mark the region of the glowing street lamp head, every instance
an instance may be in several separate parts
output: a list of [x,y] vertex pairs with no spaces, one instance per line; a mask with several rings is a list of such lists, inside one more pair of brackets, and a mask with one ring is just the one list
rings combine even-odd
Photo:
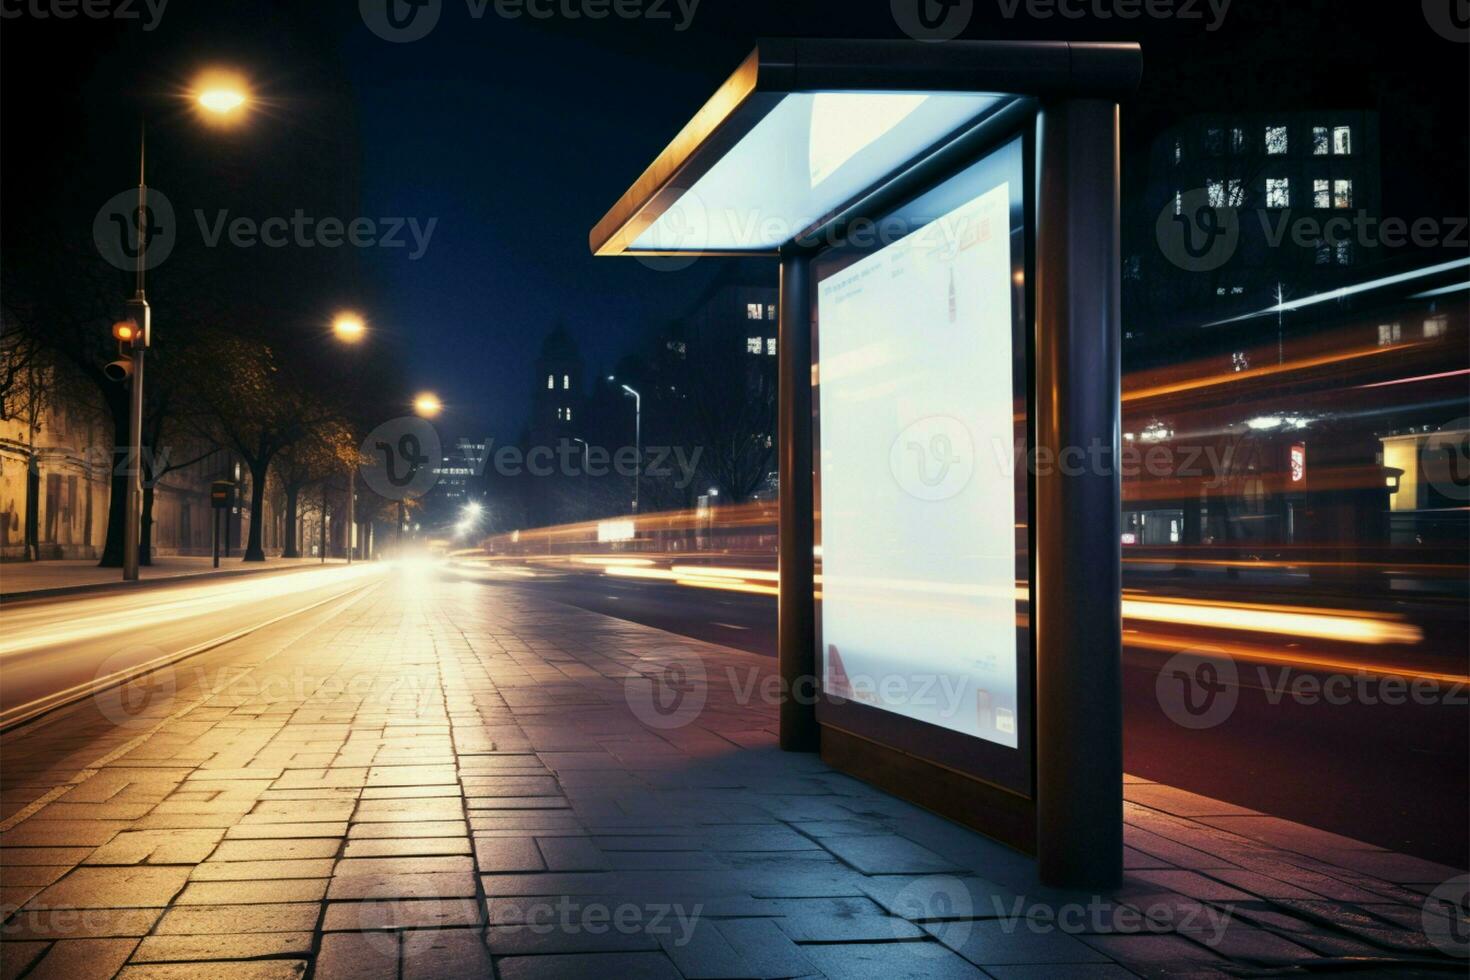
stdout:
[[416,413],[425,418],[434,418],[442,412],[443,406],[441,401],[434,393],[424,392],[415,397],[413,405]]
[[344,312],[337,315],[333,323],[333,330],[338,339],[350,343],[354,343],[362,339],[366,331],[366,327],[361,317],[353,313]]
[[215,122],[229,122],[238,119],[249,106],[251,99],[248,87],[240,76],[230,72],[215,70],[206,73],[195,81],[190,93],[194,102],[204,117]]

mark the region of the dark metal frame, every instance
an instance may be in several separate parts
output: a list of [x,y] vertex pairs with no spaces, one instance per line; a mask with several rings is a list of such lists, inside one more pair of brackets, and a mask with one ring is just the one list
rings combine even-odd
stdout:
[[[781,706],[781,745],[790,750],[820,750],[826,760],[1036,854],[1043,882],[1101,889],[1121,879],[1122,809],[1119,481],[1116,463],[1120,450],[1118,101],[1135,90],[1142,70],[1138,45],[1125,43],[764,40],[590,233],[590,246],[597,255],[630,254],[629,245],[790,93],[817,91],[937,91],[1013,95],[983,119],[920,152],[911,164],[830,213],[775,252],[707,252],[698,254],[776,254],[781,258],[780,383],[780,564],[779,661],[788,696]],[[1035,801],[876,742],[817,723],[812,694],[817,681],[814,607],[811,342],[811,249],[797,244],[824,241],[858,214],[875,215],[967,162],[1004,123],[1033,117],[1038,108],[1035,180],[1027,195],[1036,210],[1031,285],[1034,306],[1033,381],[1032,443],[1043,459],[1099,444],[1101,467],[1075,475],[1044,468],[1032,477],[1031,542],[1033,559],[1031,627],[1035,652]]]

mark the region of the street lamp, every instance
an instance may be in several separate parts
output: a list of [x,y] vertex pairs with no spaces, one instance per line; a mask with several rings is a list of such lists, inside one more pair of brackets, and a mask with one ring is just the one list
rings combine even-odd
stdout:
[[[138,202],[136,216],[137,248],[134,296],[126,302],[127,317],[133,328],[127,341],[131,348],[131,380],[129,416],[129,450],[131,462],[127,476],[124,533],[123,580],[132,582],[139,578],[142,496],[142,433],[144,394],[144,358],[151,341],[151,309],[146,298],[146,252],[148,241],[148,226],[146,171],[146,127],[140,122]],[[195,89],[196,102],[204,112],[219,120],[228,120],[249,103],[248,92],[237,77],[216,72]]]
[[366,331],[366,327],[361,317],[354,313],[347,311],[343,311],[338,314],[333,322],[333,331],[337,339],[345,343],[356,343],[363,339]]
[[414,400],[413,405],[415,412],[422,417],[429,419],[436,417],[443,411],[443,404],[437,396],[431,392],[424,392],[417,395]]
[[586,440],[576,437],[572,437],[572,441],[581,445],[583,449],[582,483],[583,487],[583,520],[590,518],[590,488],[588,471],[590,467],[590,445]]
[[[357,525],[355,518],[355,483],[357,468],[356,463],[349,465],[347,475],[346,508],[346,558],[348,565],[353,562],[356,543]],[[366,331],[365,323],[359,315],[349,311],[342,311],[337,314],[333,322],[333,331],[338,340],[347,344],[355,344],[362,340]]]
[[641,394],[626,384],[621,385],[625,395],[635,398],[635,449],[637,456],[635,468],[635,481],[633,507],[633,512],[636,516],[640,511],[642,452],[641,453]]

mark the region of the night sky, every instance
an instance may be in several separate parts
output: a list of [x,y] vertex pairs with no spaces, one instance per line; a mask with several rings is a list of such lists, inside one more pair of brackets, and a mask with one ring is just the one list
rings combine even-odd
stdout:
[[[432,34],[414,43],[387,43],[367,29],[354,2],[246,2],[173,0],[152,32],[131,21],[38,20],[27,12],[3,24],[7,254],[29,245],[19,230],[39,221],[89,226],[100,202],[131,180],[133,100],[162,92],[197,64],[216,61],[241,67],[268,101],[269,112],[231,146],[222,184],[199,194],[215,201],[239,188],[241,211],[268,184],[273,207],[337,199],[363,216],[437,219],[424,256],[409,261],[407,249],[370,249],[356,258],[356,296],[335,296],[362,307],[414,388],[436,389],[453,408],[445,427],[453,434],[486,433],[513,440],[525,418],[531,362],[551,325],[563,320],[582,345],[589,373],[606,370],[641,337],[678,314],[708,282],[722,260],[704,260],[683,271],[658,271],[631,259],[592,259],[586,232],[763,35],[900,37],[887,0],[702,0],[689,29],[678,31],[679,7],[667,5],[673,19],[542,20],[472,17],[464,0],[447,0]],[[1467,47],[1436,36],[1415,2],[1389,5],[1235,0],[1217,31],[1208,4],[1191,4],[1202,18],[1134,21],[1062,18],[1004,17],[1009,2],[978,0],[966,38],[1138,39],[1144,41],[1145,89],[1125,114],[1126,138],[1137,142],[1175,115],[1211,107],[1232,110],[1269,106],[1285,91],[1317,105],[1366,105],[1384,112],[1384,211],[1390,214],[1465,214],[1464,168]],[[182,188],[201,180],[184,168],[228,152],[161,125],[159,165]],[[342,152],[341,164],[294,171],[291,153],[327,133]],[[292,197],[295,180],[315,190]]]

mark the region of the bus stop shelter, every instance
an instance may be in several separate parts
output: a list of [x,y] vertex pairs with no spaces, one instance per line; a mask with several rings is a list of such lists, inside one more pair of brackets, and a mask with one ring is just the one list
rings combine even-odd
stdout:
[[818,751],[833,765],[1036,856],[1043,881],[1063,886],[1108,887],[1122,878],[1122,772],[1120,582],[1119,102],[1138,86],[1142,53],[1132,43],[871,41],[764,39],[591,231],[591,250],[604,256],[769,256],[779,260],[779,665],[784,687],[779,738],[788,751]]

